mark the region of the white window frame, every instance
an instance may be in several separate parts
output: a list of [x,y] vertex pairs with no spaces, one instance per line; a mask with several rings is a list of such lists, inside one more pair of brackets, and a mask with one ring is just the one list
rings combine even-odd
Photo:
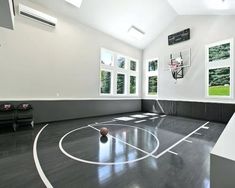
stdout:
[[[147,59],[146,62],[146,82],[145,86],[146,84],[145,90],[146,92],[146,96],[151,97],[158,97],[158,93],[160,92],[158,90],[159,86],[158,88],[159,83],[158,85],[159,80],[159,76],[158,71],[159,73],[158,69],[159,71],[159,58],[153,58],[151,59]],[[150,95],[149,92],[149,77],[153,77],[151,76],[157,76],[157,91],[156,95]],[[152,61],[157,61],[158,63],[158,67],[156,71],[149,71],[149,62],[151,62]]]
[[[233,98],[234,92],[234,73],[233,75],[234,67],[234,39],[232,38],[230,39],[224,40],[213,43],[206,45],[205,54],[206,52],[205,58],[206,56],[205,63],[206,78],[205,81],[205,94],[206,98],[229,99]],[[209,70],[213,69],[224,68],[225,68],[228,67],[230,68],[230,95],[228,96],[215,96],[217,95],[211,96],[209,94]],[[209,62],[209,48],[221,45],[226,43],[230,43],[230,58],[225,60],[219,60],[212,63],[213,62]]]
[[[100,96],[131,96],[129,97],[137,96],[135,97],[139,96],[139,75],[140,77],[139,70],[139,62],[137,59],[130,57],[126,56],[121,53],[109,50],[105,48],[101,48],[100,53],[100,83],[99,92]],[[101,72],[102,70],[106,71],[110,71],[111,73],[112,78],[111,79],[111,94],[102,94],[101,91]],[[114,59],[113,62],[114,63],[113,66],[107,65],[101,63],[101,57],[102,51],[106,51],[113,54]],[[123,94],[117,94],[117,74],[124,74],[125,76],[125,87],[124,89],[125,93]],[[136,78],[136,93],[134,94],[130,94],[130,76],[135,76]],[[120,57],[120,56],[125,58],[125,68],[122,68],[118,67],[117,62],[117,58]],[[130,60],[132,60],[136,62],[136,71],[134,71],[130,70]]]

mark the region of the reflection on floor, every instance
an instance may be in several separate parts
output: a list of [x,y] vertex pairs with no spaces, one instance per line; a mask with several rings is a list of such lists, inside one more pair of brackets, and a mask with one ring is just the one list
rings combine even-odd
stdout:
[[[129,113],[131,114],[109,116],[68,121],[53,123],[44,129],[40,135],[37,144],[38,148],[37,152],[41,167],[45,175],[53,187],[61,187],[104,188],[108,187],[125,188],[209,188],[210,184],[209,177],[209,153],[223,130],[225,125],[217,123],[209,123],[203,127],[206,121],[177,117],[167,116],[150,113]],[[33,142],[35,137],[43,125],[41,125],[32,130],[29,128],[24,128],[16,133],[6,130],[0,131],[0,167],[1,165],[0,187],[45,187],[39,176],[36,168],[34,162],[32,150]],[[98,129],[104,126],[109,129],[109,135],[106,141],[101,141]],[[75,158],[71,158],[64,154],[59,147],[59,143],[62,137],[71,131],[80,127],[86,127],[73,132],[65,137],[62,143],[64,150]],[[93,129],[87,125],[91,125],[96,129]],[[156,152],[153,150],[157,148]]]

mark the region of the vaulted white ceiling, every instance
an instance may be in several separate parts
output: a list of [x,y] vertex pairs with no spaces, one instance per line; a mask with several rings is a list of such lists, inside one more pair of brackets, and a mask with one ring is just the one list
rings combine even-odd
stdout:
[[235,0],[168,0],[169,3],[175,10],[179,15],[235,15]]
[[[40,4],[47,8],[57,12],[71,16],[76,19],[80,22],[101,31],[121,40],[134,46],[143,49],[159,34],[172,22],[177,15],[175,11],[169,4],[166,0],[83,0],[81,7],[77,8],[69,4],[63,0],[31,0],[32,2]],[[145,32],[144,38],[139,39],[131,38],[127,31],[132,25],[136,26],[136,27]]]
[[[63,0],[28,0],[34,3],[37,3],[53,11],[70,16],[82,23],[112,36],[136,47],[143,49],[162,32],[163,32],[170,23],[175,19],[177,15],[218,15],[222,14],[229,15],[235,15],[235,0],[210,0],[83,0],[82,4],[80,8],[75,7]],[[140,39],[132,38],[128,33],[128,29],[132,26],[134,26],[145,32],[144,37]]]

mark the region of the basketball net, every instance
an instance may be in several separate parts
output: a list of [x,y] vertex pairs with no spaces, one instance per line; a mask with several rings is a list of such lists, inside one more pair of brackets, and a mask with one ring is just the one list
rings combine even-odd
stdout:
[[173,62],[169,64],[169,69],[170,67],[171,72],[177,72],[179,68],[181,68],[180,64],[177,62]]
[[182,61],[176,60],[171,60],[171,62],[169,64],[169,68],[172,74],[172,75],[176,82],[175,83],[177,82],[177,76],[178,72],[182,69]]

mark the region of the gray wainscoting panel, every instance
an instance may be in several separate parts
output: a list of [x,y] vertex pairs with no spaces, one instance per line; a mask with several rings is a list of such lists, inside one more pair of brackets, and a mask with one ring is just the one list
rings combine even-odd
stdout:
[[[232,116],[235,111],[235,104],[212,103],[200,102],[181,101],[159,100],[158,102],[155,100],[150,100],[146,99],[142,100],[142,111],[147,112],[162,112],[159,109],[159,103],[163,109],[164,113],[168,115],[173,115],[187,117],[198,119],[201,119],[211,121],[227,123]],[[159,110],[152,110],[154,109],[158,109]]]
[[48,101],[10,101],[6,102],[6,101],[0,103],[11,103],[15,105],[22,103],[28,103],[32,105],[34,110],[34,119],[35,123],[50,122],[64,120],[82,118],[87,117],[107,115],[114,114],[141,111],[141,100],[139,99],[128,100],[123,100],[70,100],[52,101],[46,100]]
[[174,104],[176,104],[176,114],[180,116],[187,117],[192,117],[192,112],[193,104],[189,102],[178,102],[178,101]]

